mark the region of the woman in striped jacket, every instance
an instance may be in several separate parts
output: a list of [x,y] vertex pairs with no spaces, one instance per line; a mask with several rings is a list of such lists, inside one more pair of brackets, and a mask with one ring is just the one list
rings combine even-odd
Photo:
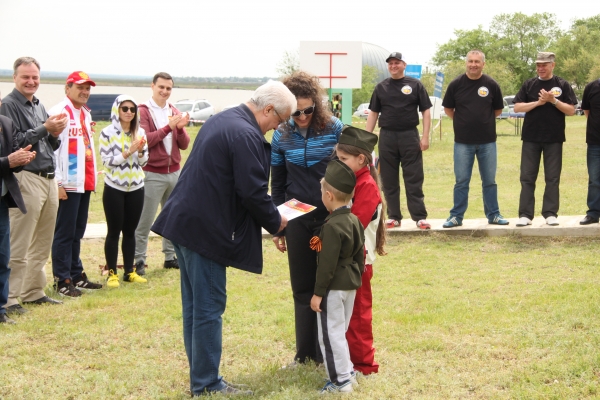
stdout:
[[134,270],[135,236],[135,231],[142,212],[144,197],[144,174],[142,167],[148,162],[148,149],[144,130],[139,125],[139,117],[137,104],[131,96],[121,95],[114,102],[111,113],[111,125],[102,130],[100,137],[100,154],[105,170],[103,202],[107,225],[107,234],[105,242],[105,256],[109,274],[106,287],[114,288],[119,286],[119,279],[117,273],[117,264],[119,236],[123,234],[122,250],[125,272],[123,278],[124,282],[144,283],[148,281],[140,276]]

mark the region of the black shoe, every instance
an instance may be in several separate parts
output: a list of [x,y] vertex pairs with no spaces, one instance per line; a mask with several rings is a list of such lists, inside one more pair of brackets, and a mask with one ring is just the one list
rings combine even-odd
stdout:
[[588,215],[587,215],[578,223],[581,225],[587,225],[600,222],[599,221],[599,219],[597,218],[592,217]]
[[102,289],[103,285],[98,283],[90,282],[85,272],[82,272],[81,278],[76,282],[74,284],[77,289],[84,289],[95,290]]
[[0,316],[0,323],[13,324],[15,324],[15,321],[9,318],[6,313],[1,313]]
[[56,305],[63,304],[62,301],[59,301],[51,298],[47,296],[44,296],[41,298],[33,301],[23,302],[23,304],[41,305],[45,304]]
[[225,383],[225,387],[221,390],[209,391],[202,392],[201,394],[196,394],[192,397],[208,396],[214,394],[220,394],[236,396],[237,395],[253,395],[253,392],[250,390],[242,390],[238,389],[223,381]]
[[19,304],[14,304],[14,305],[7,307],[6,306],[7,314],[19,314],[21,315],[26,313],[30,311],[26,309]]
[[171,269],[179,269],[179,266],[177,258],[172,259],[174,260],[168,260],[164,262],[164,268]]
[[55,284],[55,288],[58,294],[62,296],[70,297],[74,298],[79,297],[82,295],[81,291],[75,288],[71,280],[72,279],[66,279]]
[[143,260],[139,260],[139,261],[135,263],[135,271],[139,276],[145,275],[145,261]]

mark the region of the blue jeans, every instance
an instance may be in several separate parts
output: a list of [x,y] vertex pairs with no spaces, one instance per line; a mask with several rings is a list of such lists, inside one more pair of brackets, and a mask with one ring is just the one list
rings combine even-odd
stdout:
[[7,304],[8,297],[10,269],[8,265],[10,257],[10,228],[8,207],[3,197],[0,202],[0,314],[6,313],[5,305]]
[[219,368],[222,350],[222,318],[226,305],[226,266],[217,263],[183,246],[173,243],[180,267],[184,344],[190,368],[190,388],[193,395],[197,395],[207,391],[218,391],[226,387],[219,373]]
[[586,214],[594,218],[600,218],[600,145],[587,145],[587,164],[589,179],[587,201],[588,210]]
[[454,170],[456,182],[454,188],[454,205],[450,213],[450,217],[454,217],[461,222],[468,207],[468,200],[469,188],[475,157],[477,158],[482,184],[484,212],[489,221],[500,214],[498,205],[497,186],[495,180],[495,176],[497,168],[497,155],[496,142],[484,144],[468,144],[454,143]]

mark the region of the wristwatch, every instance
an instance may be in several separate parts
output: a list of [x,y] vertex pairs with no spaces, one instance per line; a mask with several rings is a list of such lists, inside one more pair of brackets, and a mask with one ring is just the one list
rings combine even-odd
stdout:
[[551,104],[556,107],[557,103],[558,103],[558,99],[555,99],[554,103]]

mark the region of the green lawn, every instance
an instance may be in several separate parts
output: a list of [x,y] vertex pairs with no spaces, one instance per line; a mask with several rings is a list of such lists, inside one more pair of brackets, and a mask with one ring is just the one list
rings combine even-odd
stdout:
[[[447,218],[453,205],[453,187],[454,183],[453,160],[453,147],[454,139],[451,119],[443,118],[441,140],[439,126],[432,134],[432,142],[429,150],[424,153],[424,163],[425,181],[424,186],[425,202],[430,218]],[[564,146],[560,215],[584,215],[586,211],[587,181],[585,130],[586,118],[581,116],[567,117],[567,141]],[[520,165],[521,143],[520,136],[515,136],[514,120],[498,121],[498,164],[497,179],[500,210],[506,218],[517,218],[518,202],[520,190],[519,173]],[[484,218],[480,175],[475,162],[468,207],[465,218]],[[103,178],[100,178],[96,193],[91,199],[89,222],[96,223],[105,221],[102,204]],[[541,203],[544,187],[543,164],[538,179],[536,193],[536,216],[541,215]],[[191,138],[190,148],[183,152],[183,160],[187,159],[199,127],[188,128]],[[401,185],[401,206],[403,215],[410,221],[410,216],[406,207],[404,188]],[[99,123],[96,129],[96,149],[100,131],[107,123]],[[361,128],[365,127],[363,120],[354,117],[353,124]],[[268,132],[266,137],[270,141],[272,133]]]
[[[600,399],[600,318],[600,262],[596,256],[600,238],[467,237],[434,235],[392,237],[387,245],[388,256],[378,258],[374,267],[374,335],[380,374],[361,381],[355,393],[345,398],[362,399]],[[182,323],[178,271],[157,268],[162,265],[161,240],[154,238],[149,242],[147,285],[122,284],[119,289],[98,291],[74,300],[67,299],[62,306],[31,307],[28,314],[15,318],[18,324],[0,326],[4,346],[0,356],[0,399],[188,399],[188,367],[182,341]],[[228,270],[228,306],[224,318],[224,347],[221,372],[230,381],[251,384],[257,399],[315,399],[325,376],[325,369],[307,365],[294,370],[279,370],[295,355],[293,307],[286,256],[277,252],[270,240],[263,240],[264,274],[254,275],[232,269]],[[450,120],[444,120],[442,139],[437,134],[425,155],[427,203],[432,217],[445,218],[452,201],[452,136]],[[586,185],[584,118],[570,117],[562,182],[563,214],[584,214]],[[512,135],[513,127],[504,121],[499,124],[499,167],[500,203],[505,216],[516,216],[520,139]],[[103,240],[86,240],[82,245],[82,260],[92,280],[103,280],[97,266],[104,263]],[[468,217],[482,217],[477,172]],[[100,184],[92,206],[90,222],[103,221]],[[45,267],[51,282],[51,265]],[[57,295],[48,287],[50,296]]]

